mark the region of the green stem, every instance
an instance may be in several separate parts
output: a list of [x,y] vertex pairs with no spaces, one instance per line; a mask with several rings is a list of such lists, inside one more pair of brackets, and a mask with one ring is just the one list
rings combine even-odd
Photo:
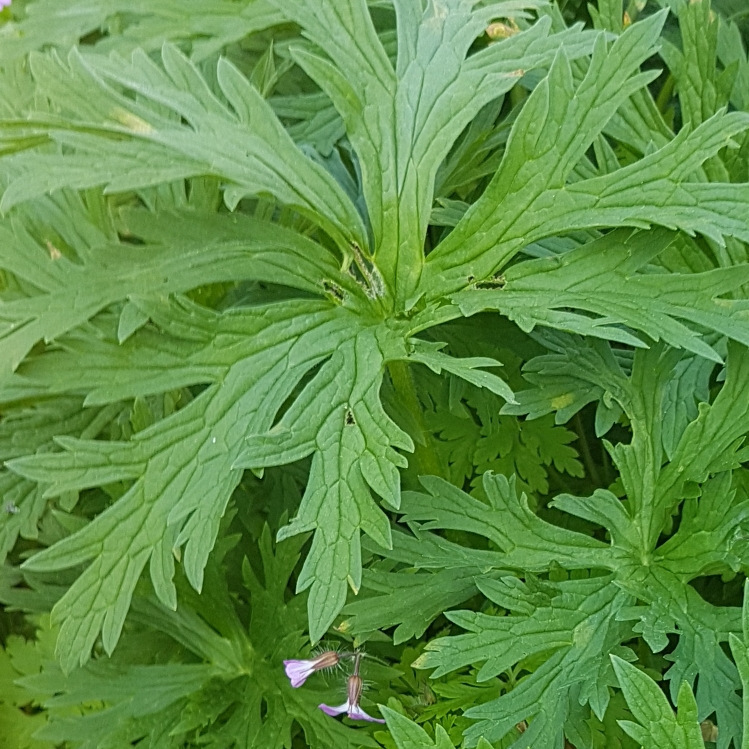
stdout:
[[661,114],[665,114],[669,101],[674,91],[676,81],[673,75],[670,72],[663,86],[660,91],[656,100],[656,105]]
[[397,395],[402,404],[408,411],[420,435],[414,435],[415,449],[413,457],[408,459],[413,462],[418,475],[434,475],[447,478],[445,471],[436,449],[433,436],[425,423],[423,410],[419,401],[412,375],[407,362],[401,361],[393,361],[387,364],[391,380]]
[[596,465],[593,459],[585,434],[584,426],[583,426],[579,411],[574,418],[575,427],[578,435],[581,453],[588,475],[597,487],[602,487],[601,478]]

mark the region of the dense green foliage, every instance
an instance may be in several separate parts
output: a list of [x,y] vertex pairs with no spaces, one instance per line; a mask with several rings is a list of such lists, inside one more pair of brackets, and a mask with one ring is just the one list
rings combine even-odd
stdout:
[[[508,749],[749,748],[749,472],[749,238],[749,14],[742,0],[566,0],[15,0],[0,13],[0,733],[0,748],[303,749]],[[303,687],[290,686],[282,661],[306,656],[320,644],[362,653],[363,707],[388,726],[332,719],[317,707],[341,703],[346,673],[313,674]]]

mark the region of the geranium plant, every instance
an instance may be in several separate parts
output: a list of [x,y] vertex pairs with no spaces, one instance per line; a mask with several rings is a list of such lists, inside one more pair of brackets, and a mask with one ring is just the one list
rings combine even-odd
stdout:
[[[38,642],[9,639],[6,654],[19,736],[31,701],[45,709],[32,741],[46,745],[188,747],[544,747],[653,746],[655,724],[674,748],[743,746],[742,679],[748,679],[741,616],[749,504],[743,437],[749,429],[749,182],[749,69],[741,27],[705,0],[552,5],[538,0],[208,0],[14,2],[0,31],[0,452],[3,458],[0,601],[27,613]],[[333,720],[338,713],[374,724],[381,709],[390,731]],[[309,653],[324,637],[340,643]]]

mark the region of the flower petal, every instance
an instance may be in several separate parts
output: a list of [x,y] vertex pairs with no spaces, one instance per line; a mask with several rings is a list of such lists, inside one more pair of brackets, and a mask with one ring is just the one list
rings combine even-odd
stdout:
[[353,705],[348,711],[348,718],[355,720],[362,720],[372,722],[382,723],[384,724],[386,720],[375,718],[369,715],[358,705]]
[[312,661],[292,659],[293,660],[284,660],[284,666],[287,677],[290,678],[291,686],[295,688],[300,687],[305,681],[315,670],[315,665]]
[[341,714],[350,712],[350,706],[348,702],[336,707],[332,707],[321,703],[318,707],[329,716],[336,716]]

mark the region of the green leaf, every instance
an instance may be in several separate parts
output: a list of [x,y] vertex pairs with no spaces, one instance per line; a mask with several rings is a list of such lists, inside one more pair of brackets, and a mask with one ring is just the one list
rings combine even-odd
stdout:
[[528,730],[523,734],[521,745],[532,746],[537,742],[545,746],[552,746],[561,739],[564,722],[573,698],[581,704],[588,702],[599,716],[605,712],[609,697],[608,685],[613,676],[605,654],[617,646],[627,628],[614,621],[615,613],[630,599],[604,578],[563,583],[546,603],[529,614],[494,616],[462,613],[453,615],[461,626],[468,626],[472,633],[434,642],[429,645],[423,665],[435,665],[446,670],[466,660],[450,647],[450,640],[465,640],[463,648],[473,647],[478,660],[487,660],[481,671],[485,676],[515,663],[531,653],[554,652],[510,692],[496,699],[468,710],[465,715],[480,721],[466,731],[467,744],[474,747],[480,735],[493,742],[501,739],[519,722],[532,718]]
[[[5,461],[32,453],[46,453],[54,447],[53,438],[62,435],[94,437],[116,417],[122,408],[118,403],[106,409],[93,408],[83,409],[81,399],[66,397],[37,403],[34,407],[5,409],[0,427],[0,460]],[[39,537],[38,523],[48,505],[43,487],[3,469],[0,473],[0,494],[2,501],[0,512],[0,563],[4,561],[13,548],[18,538],[35,539]]]
[[530,510],[525,493],[518,497],[514,476],[508,480],[505,476],[486,473],[482,482],[489,503],[475,499],[438,477],[424,477],[420,480],[429,493],[404,492],[402,511],[406,522],[419,521],[423,530],[446,529],[462,530],[488,538],[505,553],[498,558],[503,566],[512,567],[533,572],[544,570],[554,561],[569,569],[595,567],[606,569],[617,564],[615,554],[604,544],[589,536],[552,525],[539,518]]
[[453,749],[453,745],[444,729],[438,725],[436,729],[436,741],[433,741],[421,727],[401,714],[385,706],[381,706],[381,710],[390,731],[396,743],[398,749]]
[[658,559],[665,568],[686,579],[713,574],[718,571],[738,570],[742,562],[734,550],[736,539],[749,516],[749,501],[735,502],[735,491],[731,491],[731,472],[724,472],[707,481],[703,486],[700,500],[685,500],[682,510],[682,519],[678,531],[658,548]]
[[[623,0],[599,0],[597,11],[593,21],[597,21],[596,26],[618,33],[623,30],[623,19],[624,13]],[[590,4],[591,12],[595,9]]]
[[733,468],[737,462],[735,455],[741,439],[749,430],[749,415],[742,396],[749,366],[749,356],[745,347],[732,344],[729,348],[726,381],[711,405],[700,404],[698,417],[686,427],[669,463],[659,477],[656,492],[658,499],[654,512],[651,539],[657,537],[656,527],[663,523],[677,502],[686,481],[704,482],[710,474]]
[[[14,177],[2,197],[2,209],[64,186],[82,188],[102,185],[110,192],[120,192],[192,176],[216,176],[229,182],[225,199],[233,206],[245,195],[270,195],[283,204],[292,206],[317,222],[345,248],[351,241],[363,246],[365,233],[358,213],[332,177],[297,148],[262,96],[232,64],[223,58],[217,67],[217,81],[228,105],[215,96],[195,66],[174,47],[166,44],[162,51],[162,69],[141,51],[136,51],[130,61],[71,51],[67,65],[54,56],[33,55],[32,69],[38,88],[67,111],[75,111],[83,126],[68,125],[65,121],[36,124],[41,132],[47,132],[67,153],[29,152],[12,157],[6,167]],[[139,93],[137,102],[118,93],[120,87]],[[21,125],[27,129],[35,125],[27,121]],[[178,123],[181,116],[189,125]]]
[[677,364],[672,382],[665,395],[664,410],[664,420],[662,432],[663,445],[667,458],[672,459],[675,450],[688,424],[698,417],[697,403],[709,401],[709,381],[714,368],[713,362],[696,356],[684,358]]
[[443,344],[430,344],[413,338],[412,343],[413,348],[408,360],[419,362],[427,366],[438,375],[444,370],[478,387],[484,387],[503,398],[509,403],[515,403],[513,392],[505,381],[490,372],[484,372],[481,368],[502,366],[500,362],[486,357],[476,357],[468,359],[457,359],[438,351]]
[[0,653],[0,715],[0,727],[3,744],[10,749],[53,749],[54,744],[43,740],[35,735],[47,724],[49,714],[40,708],[38,700],[33,701],[34,709],[33,714],[29,714],[30,695],[17,683],[21,678],[29,676],[39,671],[43,661],[53,657],[54,643],[50,637],[48,617],[43,617],[40,622],[44,630],[40,627],[36,640],[27,640],[16,634],[10,635]]
[[400,506],[400,483],[397,469],[408,462],[392,448],[413,451],[411,438],[399,429],[385,413],[378,397],[386,360],[405,358],[403,346],[385,326],[377,328],[365,328],[337,349],[272,430],[249,437],[247,446],[235,462],[236,466],[255,468],[288,463],[314,453],[310,476],[298,515],[279,535],[280,539],[315,529],[315,538],[297,584],[298,592],[311,587],[309,599],[310,632],[313,640],[319,640],[345,603],[347,582],[356,593],[361,585],[361,556],[359,534],[361,529],[383,547],[391,544],[389,522],[371,498],[370,487],[393,508]]
[[[529,241],[525,236],[530,228],[529,219],[535,224],[542,218],[534,204],[547,191],[562,188],[568,175],[619,105],[648,81],[651,76],[633,75],[640,63],[651,55],[665,17],[660,14],[632,26],[607,50],[603,35],[597,38],[591,63],[584,80],[575,91],[568,59],[562,51],[558,54],[548,75],[536,88],[515,122],[499,169],[487,189],[445,241],[429,257],[421,285],[426,293],[444,293],[457,290],[470,275],[479,280],[486,278]],[[522,231],[516,224],[525,215]],[[552,94],[555,106],[550,108]]]
[[[114,302],[133,296],[155,296],[186,291],[201,285],[244,278],[280,282],[293,287],[322,294],[328,284],[339,287],[351,300],[363,294],[357,284],[340,272],[334,259],[310,240],[280,226],[243,217],[215,216],[212,221],[185,214],[154,216],[145,212],[127,212],[125,216],[126,231],[146,241],[144,245],[110,243],[100,231],[92,237],[93,246],[79,242],[74,248],[82,262],[71,261],[50,243],[44,250],[23,225],[17,223],[15,235],[0,227],[4,250],[0,254],[0,266],[37,288],[25,298],[6,301],[0,312],[0,353],[3,363],[0,377],[7,377],[39,340],[50,341],[80,325]],[[88,212],[79,200],[71,199],[72,208],[83,223],[92,223]],[[46,206],[48,217],[56,206],[50,201]]]
[[[62,441],[63,453],[26,457],[12,462],[13,471],[48,484],[52,494],[118,480],[136,479],[125,495],[82,530],[28,560],[27,565],[36,570],[59,570],[94,560],[54,608],[54,620],[62,622],[58,651],[66,670],[86,661],[100,629],[107,653],[115,648],[138,577],[149,559],[152,583],[162,603],[173,608],[176,604],[173,550],[185,545],[183,565],[189,580],[197,590],[203,585],[203,570],[231,493],[242,476],[234,466],[243,448],[249,424],[260,430],[270,428],[276,412],[305,373],[350,336],[338,323],[336,311],[313,304],[297,316],[285,306],[242,312],[245,346],[234,350],[235,360],[219,383],[211,386],[179,412],[136,434],[130,442]],[[257,336],[258,324],[267,331]],[[311,314],[316,306],[322,317]]]
[[532,420],[555,412],[555,423],[565,423],[588,403],[597,401],[596,430],[597,437],[603,435],[609,429],[599,429],[599,423],[611,426],[611,420],[604,421],[604,414],[612,412],[615,421],[617,402],[626,398],[626,377],[620,358],[630,352],[615,351],[604,342],[595,338],[584,339],[576,336],[544,331],[541,340],[554,352],[532,358],[523,366],[523,376],[533,387],[516,393],[517,405],[509,404],[503,406],[502,413],[527,416]]
[[742,628],[741,637],[732,632],[729,636],[730,648],[741,680],[742,690],[742,736],[745,737],[742,746],[746,743],[746,737],[749,737],[749,582],[745,581],[742,615]]
[[679,27],[681,34],[682,50],[666,40],[660,52],[676,80],[681,112],[685,125],[696,127],[728,104],[728,97],[732,88],[737,66],[727,67],[719,78],[716,66],[716,52],[719,23],[718,17],[711,9],[709,1],[700,0],[696,2],[684,3],[678,10]]
[[430,574],[411,574],[387,573],[364,569],[362,588],[371,594],[350,603],[343,609],[343,614],[349,617],[338,626],[338,630],[356,636],[397,625],[393,635],[393,644],[398,645],[413,638],[421,638],[432,621],[446,610],[462,603],[477,593],[475,577],[482,572],[479,568],[449,569]]
[[116,21],[127,24],[120,34],[105,37],[99,42],[102,47],[129,51],[136,45],[152,50],[158,50],[164,41],[187,42],[192,45],[194,59],[199,60],[208,57],[226,45],[280,23],[284,18],[264,0],[254,0],[241,8],[226,0],[202,0],[198,2],[181,2],[177,0],[111,0],[82,6],[78,0],[34,0],[25,18],[11,25],[15,33],[4,40],[0,61],[5,64],[30,52],[52,46],[64,49],[76,44],[82,38],[95,33]]
[[652,679],[634,666],[613,655],[611,659],[621,687],[628,704],[639,724],[628,721],[619,721],[621,727],[645,749],[703,749],[704,745],[697,716],[697,706],[691,690],[687,684],[682,684],[678,698],[678,713],[675,715],[665,696]]
[[[504,266],[521,248],[541,238],[585,228],[618,225],[641,227],[656,224],[702,233],[721,244],[723,235],[749,238],[749,228],[729,196],[745,189],[737,185],[696,183],[688,180],[706,159],[731,143],[731,137],[749,127],[749,121],[743,114],[717,115],[690,133],[686,128],[674,139],[638,162],[607,175],[565,184],[572,170],[621,104],[653,77],[648,73],[633,75],[638,65],[650,55],[665,16],[660,13],[630,27],[607,52],[602,36],[598,41],[585,79],[575,88],[570,67],[564,55],[558,56],[547,78],[538,85],[514,124],[500,168],[480,199],[473,205],[452,233],[428,257],[418,293],[430,298],[454,292],[476,280],[482,281]],[[693,210],[699,204],[699,218]]]
[[526,10],[540,6],[536,1],[492,3],[489,7],[475,9],[461,0],[450,0],[442,6],[429,5],[423,13],[406,2],[396,2],[398,59],[394,70],[377,36],[363,0],[348,0],[341,6],[328,0],[278,2],[276,6],[305,29],[305,33],[328,54],[333,63],[315,53],[300,49],[294,50],[295,59],[329,96],[341,114],[359,159],[363,190],[374,235],[374,254],[378,265],[400,304],[413,293],[423,262],[423,243],[432,206],[436,170],[461,132],[485,104],[512,88],[524,71],[548,65],[563,43],[573,58],[589,53],[593,36],[577,29],[549,36],[549,25],[544,19],[527,30],[464,59],[476,37],[483,33],[490,20],[507,12],[523,19]]
[[605,594],[600,592],[602,585],[600,578],[590,581],[576,581],[556,590],[541,583],[534,586],[511,577],[506,579],[479,581],[483,593],[504,609],[519,609],[520,615],[494,616],[468,611],[449,612],[448,619],[472,633],[455,637],[437,639],[428,644],[426,653],[417,662],[419,668],[437,668],[432,677],[437,677],[468,664],[485,661],[478,674],[478,681],[486,681],[509,668],[521,659],[537,653],[550,652],[573,645],[574,639],[572,632],[602,607],[611,604],[617,590],[604,579]]
[[[674,234],[665,230],[631,233],[621,229],[559,257],[527,261],[513,266],[499,280],[500,289],[465,291],[452,296],[465,316],[493,308],[506,315],[527,332],[540,325],[642,347],[643,342],[622,328],[622,324],[641,331],[655,341],[662,339],[674,347],[686,349],[720,363],[720,356],[693,330],[679,321],[688,321],[699,329],[712,329],[748,344],[749,332],[744,323],[743,302],[730,302],[719,297],[738,288],[749,279],[749,265],[689,274],[657,274],[636,272],[673,242]],[[579,310],[596,316],[592,317],[566,310]]]

